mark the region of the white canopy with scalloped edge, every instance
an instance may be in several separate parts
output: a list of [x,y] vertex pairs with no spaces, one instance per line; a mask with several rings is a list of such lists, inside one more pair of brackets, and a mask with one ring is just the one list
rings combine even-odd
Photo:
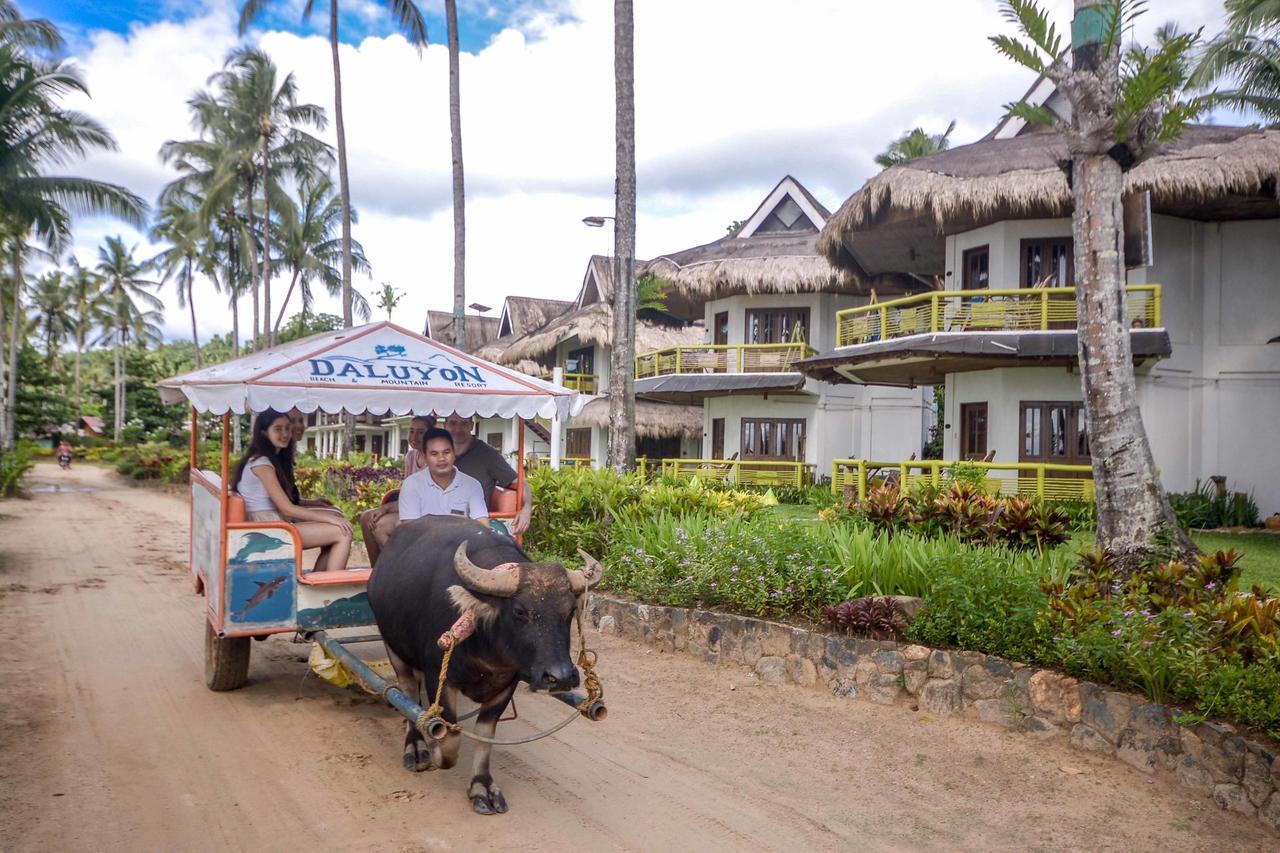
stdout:
[[162,400],[169,405],[186,400],[200,412],[213,413],[298,409],[304,412],[316,411],[385,414],[430,413],[529,418],[577,415],[591,397],[471,356],[387,321],[322,333],[161,381],[157,386]]

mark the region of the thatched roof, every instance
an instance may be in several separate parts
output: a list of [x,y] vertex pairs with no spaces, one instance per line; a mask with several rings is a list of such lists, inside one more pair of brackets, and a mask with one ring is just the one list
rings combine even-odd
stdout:
[[[466,320],[468,343],[467,351],[474,353],[481,347],[497,338],[499,318],[468,314]],[[428,325],[429,337],[437,341],[453,346],[456,342],[456,331],[453,326],[454,318],[450,312],[440,311],[428,311]]]
[[519,336],[537,329],[553,319],[566,313],[576,307],[572,301],[519,296],[507,296],[505,302],[502,314],[499,319],[502,336]]
[[[818,235],[817,248],[834,264],[860,277],[891,273],[938,275],[944,273],[944,236],[1003,220],[1070,216],[1071,194],[1060,164],[1068,158],[1065,147],[1056,133],[1027,133],[1012,138],[988,139],[928,156],[882,171],[846,200]],[[1150,191],[1152,212],[1207,221],[1278,217],[1277,184],[1280,177],[1280,132],[1237,127],[1189,126],[1180,140],[1160,147],[1126,174],[1126,188],[1132,192]]]
[[[538,360],[553,352],[559,342],[575,336],[585,344],[612,344],[612,308],[607,303],[596,302],[557,318],[541,328],[510,343],[499,352],[492,353],[499,364],[513,365],[523,359]],[[703,344],[704,332],[702,324],[684,325],[670,325],[643,318],[637,319],[636,334],[636,353],[678,346]]]
[[858,281],[847,272],[833,267],[817,250],[815,232],[788,234],[771,233],[745,237],[730,235],[708,244],[657,257],[646,264],[642,272],[670,281],[678,288],[703,299],[711,299],[735,293],[785,293],[825,291],[860,292]]
[[[639,436],[661,438],[665,437],[700,438],[703,432],[703,410],[701,406],[692,406],[637,400],[635,404],[636,431]],[[588,402],[580,414],[572,419],[572,426],[588,426],[607,427],[609,422],[609,398],[605,396]]]

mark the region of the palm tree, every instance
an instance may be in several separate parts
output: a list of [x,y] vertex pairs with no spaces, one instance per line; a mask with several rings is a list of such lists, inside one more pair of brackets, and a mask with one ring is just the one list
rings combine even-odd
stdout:
[[1280,3],[1275,0],[1226,0],[1227,28],[1208,45],[1192,77],[1192,84],[1206,88],[1221,79],[1229,80],[1234,87],[1215,93],[1213,101],[1241,111],[1255,113],[1272,126],[1280,126]]
[[453,290],[453,312],[454,323],[457,327],[455,344],[461,351],[468,351],[468,343],[465,306],[465,196],[462,141],[461,137],[459,51],[456,0],[445,0],[448,56],[449,110],[451,138],[453,222],[454,227]]
[[[342,212],[341,198],[334,191],[332,179],[324,174],[298,184],[298,199],[280,207],[279,262],[288,266],[291,274],[290,284],[274,324],[274,331],[278,332],[295,288],[300,285],[303,315],[312,310],[313,299],[311,284],[318,279],[331,297],[342,295],[341,261],[342,246],[339,234]],[[355,270],[367,273],[370,268],[361,243],[352,240],[352,263]],[[353,312],[367,322],[371,314],[368,302],[358,291],[353,291]],[[353,221],[358,221],[357,211],[352,210]]]
[[38,278],[31,292],[31,304],[35,311],[33,318],[45,346],[47,366],[52,367],[55,356],[65,341],[72,335],[74,327],[74,316],[71,301],[71,292],[64,274],[59,270],[52,270]]
[[1130,572],[1153,552],[1155,539],[1167,530],[1175,539],[1175,549],[1192,555],[1198,550],[1177,523],[1159,481],[1138,405],[1130,338],[1125,318],[1123,253],[1113,248],[1123,244],[1122,194],[1125,169],[1142,160],[1153,145],[1178,138],[1185,124],[1205,109],[1205,98],[1181,99],[1187,58],[1196,44],[1196,33],[1173,36],[1157,50],[1129,52],[1122,61],[1120,46],[1123,31],[1143,9],[1138,0],[1074,0],[1079,36],[1072,45],[1070,58],[1059,34],[1034,0],[1003,0],[1005,18],[1016,24],[1026,40],[1001,35],[990,39],[999,52],[1052,81],[1071,104],[1071,119],[1065,122],[1043,107],[1020,102],[1009,106],[1008,112],[1032,123],[1050,126],[1062,137],[1070,157],[1080,372],[1097,498],[1097,544],[1115,553],[1122,573]]
[[384,282],[381,286],[378,292],[378,307],[386,311],[388,322],[392,319],[393,310],[397,307],[399,303],[403,298],[403,294],[401,293],[389,283]]
[[8,0],[0,0],[0,43],[25,48],[34,48],[50,52],[56,52],[63,49],[64,43],[59,31],[53,23],[46,19],[24,19],[16,5]]
[[37,238],[55,248],[70,238],[70,219],[73,212],[109,212],[141,228],[145,217],[145,201],[121,186],[87,178],[46,175],[48,165],[63,163],[96,150],[115,150],[115,141],[104,127],[76,110],[64,110],[57,102],[63,95],[89,92],[77,69],[61,61],[48,61],[27,56],[13,44],[0,43],[0,210],[15,221],[29,225]]
[[[329,0],[329,34],[334,80],[335,102],[334,114],[342,217],[341,225],[343,317],[347,327],[352,326],[353,294],[351,285],[352,263],[351,212],[342,93],[339,47],[339,0]],[[427,28],[421,12],[412,0],[382,0],[385,6],[396,19],[411,43],[420,49],[427,44]],[[271,0],[244,0],[239,21],[239,31],[242,36]],[[309,21],[316,0],[306,0],[303,10],[303,21]]]
[[302,129],[305,124],[322,131],[326,124],[324,109],[313,104],[298,103],[296,78],[290,73],[280,80],[277,68],[262,50],[240,48],[229,53],[222,72],[214,78],[223,85],[224,103],[239,143],[247,144],[255,153],[255,183],[261,188],[260,277],[263,296],[263,336],[265,345],[271,346],[270,300],[272,211],[284,202],[278,181],[280,169],[290,169],[295,181],[305,181],[332,161],[329,147]]
[[115,404],[114,439],[119,442],[125,421],[127,370],[124,357],[130,335],[145,341],[159,340],[158,312],[163,309],[163,302],[150,291],[160,284],[144,277],[148,266],[133,258],[137,247],[126,248],[121,237],[107,237],[103,246],[99,248],[97,270],[103,276],[104,290],[103,325],[107,328],[103,340],[110,339],[114,350]]
[[634,467],[635,445],[634,352],[636,313],[636,276],[635,272],[636,202],[634,80],[634,20],[632,0],[614,0],[615,126],[616,163],[613,275],[614,283],[613,314],[613,344],[611,353],[609,463],[616,472],[625,473]]
[[71,317],[71,336],[75,345],[74,386],[76,413],[80,414],[82,404],[81,371],[82,354],[89,344],[91,334],[101,321],[103,304],[102,279],[95,271],[80,265],[74,255],[68,262],[70,268],[66,276],[69,292],[69,306]]
[[201,242],[205,232],[198,214],[198,200],[188,195],[175,194],[159,210],[157,221],[151,232],[152,240],[169,242],[170,246],[155,257],[152,262],[162,275],[161,286],[174,277],[179,307],[189,308],[196,369],[202,367],[194,298],[194,284],[196,264],[201,252]]
[[949,138],[957,123],[953,120],[942,134],[929,134],[920,127],[914,128],[889,144],[885,151],[875,157],[875,163],[885,168],[902,164],[914,159],[945,150],[949,147]]

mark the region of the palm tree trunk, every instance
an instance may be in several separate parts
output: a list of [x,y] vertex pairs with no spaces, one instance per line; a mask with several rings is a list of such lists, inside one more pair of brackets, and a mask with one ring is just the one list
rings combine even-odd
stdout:
[[200,345],[198,339],[197,323],[194,305],[194,284],[192,276],[192,259],[189,254],[185,260],[186,268],[185,277],[186,281],[188,306],[190,311],[193,337],[195,368],[200,370],[201,362]]
[[463,156],[461,135],[459,54],[456,0],[445,0],[447,30],[449,79],[449,108],[452,156],[452,183],[454,236],[453,307],[453,320],[456,331],[455,342],[459,350],[468,351],[468,340],[465,309],[465,202]]
[[[240,357],[238,310],[238,295],[235,289],[235,282],[233,277],[229,277],[232,296],[231,297],[233,326],[232,335],[232,344],[233,358]],[[234,453],[238,455],[242,452],[241,425],[241,417],[239,413],[233,413],[232,419],[232,437]]]
[[[7,376],[7,368],[4,364],[0,364],[0,452],[9,449],[8,436],[8,418],[7,389],[8,385]],[[5,318],[2,289],[0,292],[0,352],[3,352]]]
[[610,387],[610,428],[607,463],[618,473],[629,471],[634,467],[635,449],[634,354],[635,322],[635,220],[636,198],[634,88],[634,40],[632,0],[614,0],[615,36],[616,171],[613,274],[614,280],[613,317]]
[[270,289],[271,279],[270,246],[270,209],[269,204],[268,139],[264,135],[262,144],[263,168],[263,212],[262,243],[263,247],[262,272],[263,297],[264,303],[263,330],[266,347],[272,347],[271,309]]
[[75,403],[77,419],[81,416],[82,412],[81,366],[81,362],[83,347],[83,343],[77,334],[74,367]]
[[[259,276],[260,271],[257,242],[250,239],[250,276],[252,295],[253,321],[252,348],[255,352],[261,349],[261,336]],[[256,218],[253,208],[252,185],[248,189],[247,212],[250,236],[254,234]]]
[[1165,528],[1175,536],[1175,547],[1189,555],[1197,553],[1196,547],[1181,529],[1162,489],[1139,408],[1124,290],[1122,189],[1124,179],[1120,164],[1104,153],[1074,155],[1072,162],[1072,180],[1075,209],[1073,232],[1077,283],[1078,351],[1085,412],[1097,498],[1097,544],[1118,556],[1120,572],[1128,575],[1151,550],[1154,538]]
[[299,273],[299,269],[294,269],[291,278],[290,284],[280,308],[273,330],[273,340],[278,331],[292,294],[297,282]]
[[342,295],[344,327],[351,327],[353,323],[351,232],[350,197],[342,93],[338,31],[338,0],[330,0],[330,41],[334,79],[335,125],[341,206],[342,274]]
[[16,254],[13,269],[13,313],[11,319],[11,330],[9,343],[8,372],[8,382],[5,395],[6,405],[4,416],[5,433],[4,438],[4,450],[12,450],[16,443],[16,389],[18,377],[17,366],[18,347],[22,314],[22,293],[24,284],[20,259],[20,255]]
[[123,424],[122,413],[123,409],[122,394],[122,364],[121,351],[123,334],[121,329],[117,328],[113,347],[114,389],[113,405],[114,409],[113,426],[113,440],[117,442],[121,441]]

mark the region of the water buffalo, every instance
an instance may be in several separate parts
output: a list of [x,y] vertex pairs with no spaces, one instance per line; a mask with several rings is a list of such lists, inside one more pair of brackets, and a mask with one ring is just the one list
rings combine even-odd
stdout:
[[[558,563],[535,563],[511,540],[468,519],[431,516],[400,525],[381,553],[368,586],[369,601],[402,689],[425,707],[434,695],[443,655],[436,642],[468,608],[475,612],[475,633],[457,645],[450,661],[442,702],[444,719],[455,722],[458,692],[482,706],[474,730],[490,738],[519,681],[541,691],[567,691],[579,686],[579,674],[570,655],[571,628],[581,595],[603,573],[599,563],[584,553],[585,570],[567,570]],[[449,769],[456,763],[461,736],[452,732],[440,741],[428,741],[410,724],[405,737],[404,765],[411,771]],[[482,814],[506,813],[508,804],[489,773],[490,745],[478,743],[468,793],[475,811]]]

